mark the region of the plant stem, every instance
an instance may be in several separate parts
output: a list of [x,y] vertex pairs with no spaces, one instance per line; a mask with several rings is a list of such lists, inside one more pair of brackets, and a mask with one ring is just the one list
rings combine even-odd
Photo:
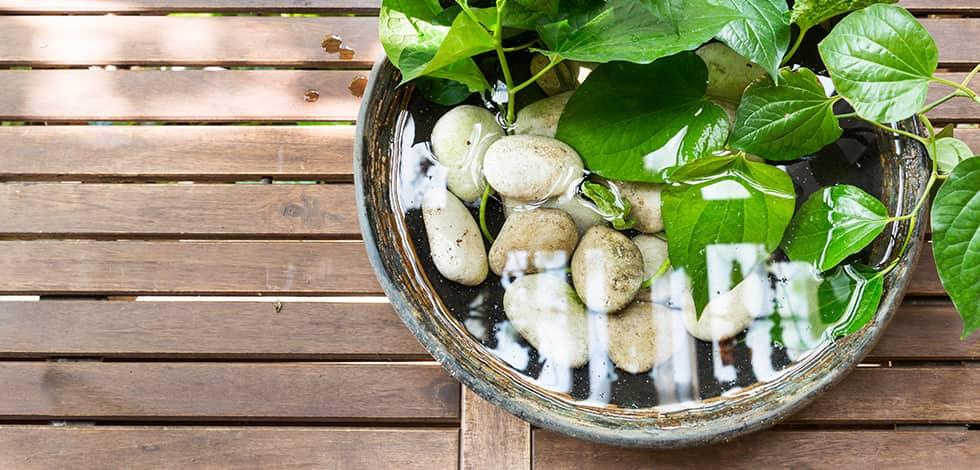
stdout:
[[656,273],[646,280],[641,284],[641,289],[646,289],[652,287],[654,281],[665,274],[668,269],[672,266],[668,257],[661,266]]
[[913,139],[927,146],[929,145],[929,140],[925,139],[920,136],[898,129],[873,121],[869,120],[865,121],[875,126],[887,131],[892,132],[899,135]]
[[837,117],[835,118],[842,119],[858,117],[858,113],[854,112],[851,113],[848,113],[834,116]]
[[504,52],[515,52],[523,50],[531,47],[537,43],[537,40],[534,40],[518,46],[510,47],[503,47]]
[[935,133],[934,127],[929,120],[923,113],[918,116],[924,123],[930,131],[931,137],[926,144],[927,150],[929,154],[932,166],[930,177],[922,195],[913,208],[911,212],[903,216],[893,217],[888,219],[889,223],[909,220],[909,225],[905,239],[894,261],[884,269],[880,271],[877,277],[885,276],[896,268],[911,242],[912,236],[917,226],[919,214],[925,204],[929,200],[933,188],[937,181],[944,178],[938,172],[938,166],[936,158]]
[[941,105],[947,102],[956,97],[965,96],[961,91],[958,90],[936,101],[925,106],[920,112],[920,114],[924,114],[929,112]]
[[515,96],[520,91],[534,83],[542,77],[556,66],[564,60],[564,59],[552,57],[547,65],[543,69],[526,81],[516,86],[510,91]]
[[501,26],[501,15],[504,7],[506,6],[507,0],[499,0],[497,3],[497,24],[494,33],[495,48],[503,73],[508,93],[507,114],[506,118],[508,126],[514,122],[515,114],[515,101],[511,91],[514,85],[512,76],[507,61],[505,51],[503,47],[503,39],[502,35],[503,29]]
[[487,241],[494,244],[495,239],[490,232],[486,223],[486,208],[492,189],[488,183],[481,198],[481,203],[479,209],[479,224],[482,232]]
[[783,66],[787,65],[792,58],[794,56],[801,46],[805,37],[807,30],[801,29],[794,44],[784,57],[784,58],[780,65]]
[[978,64],[978,65],[974,67],[961,84],[965,87],[968,87],[970,83],[977,74],[980,73],[980,64]]
[[946,85],[958,90],[965,94],[968,97],[980,103],[980,98],[977,93],[964,84],[955,82],[935,76],[930,78],[932,81]]

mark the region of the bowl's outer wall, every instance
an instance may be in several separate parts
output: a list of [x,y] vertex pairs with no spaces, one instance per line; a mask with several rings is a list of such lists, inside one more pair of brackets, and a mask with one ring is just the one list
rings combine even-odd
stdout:
[[[467,335],[444,308],[423,277],[412,268],[413,253],[398,231],[400,214],[396,213],[393,166],[397,163],[404,115],[412,87],[398,87],[400,73],[384,58],[375,65],[361,107],[356,135],[354,173],[360,224],[370,261],[393,307],[427,351],[455,377],[480,396],[539,427],[555,430],[575,437],[620,446],[671,448],[704,445],[726,440],[773,425],[798,410],[849,373],[874,346],[899,305],[921,248],[923,229],[916,226],[912,245],[893,274],[887,278],[883,300],[873,323],[861,331],[831,344],[773,383],[760,385],[730,398],[716,399],[716,405],[675,412],[656,413],[650,410],[614,410],[583,407],[554,395],[527,381]],[[883,159],[885,203],[893,213],[907,213],[923,193],[928,174],[924,149],[916,145],[905,145],[906,154]],[[885,253],[885,243],[879,240],[874,250],[876,255]],[[901,123],[907,129],[920,132],[917,122]],[[892,236],[904,237],[906,227],[900,227]],[[878,139],[897,139],[880,133]]]

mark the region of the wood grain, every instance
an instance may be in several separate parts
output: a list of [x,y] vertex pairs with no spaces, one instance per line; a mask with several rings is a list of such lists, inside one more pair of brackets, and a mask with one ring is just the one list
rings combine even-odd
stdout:
[[893,321],[889,324],[880,341],[869,355],[868,361],[904,360],[960,361],[967,360],[973,361],[980,360],[980,338],[974,338],[963,341],[958,340],[964,326],[954,306],[949,301],[906,301],[899,309]]
[[[181,17],[13,16],[0,18],[0,65],[64,66],[87,65],[182,65],[368,68],[383,52],[377,33],[377,17],[330,17],[308,18],[256,17]],[[959,41],[963,36],[980,36],[980,19],[923,19],[923,23],[936,40],[940,50],[940,63],[944,66],[970,66],[980,59],[980,46],[974,41]],[[340,38],[356,53],[353,59],[343,59],[337,52],[326,53],[320,43],[331,34]]]
[[468,389],[463,387],[460,444],[460,468],[470,470],[495,470],[500,469],[519,470],[531,468],[531,425],[484,400]]
[[866,425],[874,423],[951,423],[966,424],[980,421],[980,407],[976,406],[976,392],[980,387],[980,367],[924,367],[883,368],[859,368],[799,413],[789,418],[788,422],[818,424],[837,423],[858,423]]
[[959,138],[968,144],[975,154],[980,154],[980,129],[974,128],[956,128],[954,132],[956,138]]
[[21,237],[62,238],[96,237],[125,238],[166,237],[171,238],[224,238],[235,237],[258,238],[360,238],[353,186],[348,184],[111,184],[9,183],[0,185],[0,235]]
[[[927,115],[936,122],[948,122],[952,121],[977,123],[975,122],[980,122],[980,105],[966,98],[957,98],[935,109]],[[927,103],[940,98],[952,92],[952,88],[944,85],[934,84],[931,87]],[[966,73],[939,73],[935,76],[959,83],[966,77]],[[975,82],[972,86],[975,90],[977,86]]]
[[263,177],[285,180],[312,180],[351,181],[354,127],[345,125],[320,126],[34,126],[0,127],[0,180],[139,181],[228,181],[257,180]]
[[270,294],[379,294],[380,289],[360,242],[309,241],[305,242],[259,242],[77,241],[0,241],[0,294],[70,294],[74,293],[101,294]]
[[347,89],[355,78],[367,76],[367,71],[300,71],[278,70],[246,71],[213,71],[191,70],[186,71],[14,70],[0,70],[0,81],[6,90],[0,96],[0,120],[81,121],[120,120],[154,120],[188,122],[221,121],[351,121],[356,116],[360,100]]
[[0,468],[36,469],[41,468],[103,469],[108,467],[134,469],[176,468],[193,469],[234,468],[238,469],[299,468],[428,470],[457,468],[458,434],[455,429],[440,428],[260,427],[191,427],[119,426],[88,428],[29,426],[0,426]]
[[617,448],[577,440],[544,430],[537,430],[533,432],[534,466],[535,470],[589,470],[598,468],[663,469],[683,469],[716,468],[722,464],[726,469],[791,468],[878,468],[901,469],[928,468],[941,461],[944,468],[972,468],[980,457],[980,434],[964,430],[930,432],[908,431],[768,431],[757,433],[722,445],[672,451],[659,451]]
[[[62,66],[121,65],[253,66],[339,68],[369,68],[383,52],[378,37],[376,17],[209,17],[75,16],[0,16],[0,65]],[[328,53],[320,44],[328,36],[341,37],[344,47],[354,50],[354,58],[343,59],[337,51]]]
[[919,13],[949,13],[972,14],[980,14],[980,4],[975,0],[900,0],[899,5],[909,9],[914,12]]
[[[0,294],[13,295],[56,294],[131,294],[284,294],[288,293],[321,295],[336,294],[380,294],[381,290],[369,264],[363,244],[355,241],[274,242],[270,241],[78,241],[33,240],[29,241],[0,241]],[[918,296],[944,296],[930,253],[924,251],[919,266],[914,270],[908,294]]]
[[920,296],[943,297],[947,295],[939,278],[930,242],[924,245],[917,267],[912,271],[908,289],[905,295],[914,296]]
[[32,0],[28,2],[17,0],[0,0],[0,13],[35,14],[71,13],[95,14],[116,13],[133,13],[160,14],[172,12],[208,12],[215,13],[234,12],[257,13],[323,13],[328,14],[351,13],[377,13],[381,0],[164,0]]
[[455,422],[459,416],[459,385],[435,363],[382,364],[292,363],[194,363],[0,362],[0,419],[98,419],[154,421],[179,419],[197,421],[405,422]]
[[429,360],[427,355],[387,303],[285,302],[278,306],[272,302],[208,302],[43,301],[39,302],[1,302],[0,310],[0,358],[23,358],[74,357],[199,359],[380,360]]

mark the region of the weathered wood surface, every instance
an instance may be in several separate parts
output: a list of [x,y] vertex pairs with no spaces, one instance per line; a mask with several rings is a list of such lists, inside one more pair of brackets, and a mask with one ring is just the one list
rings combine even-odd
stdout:
[[[356,303],[342,300],[327,302],[224,302],[216,301],[166,302],[83,301],[6,302],[0,305],[0,358],[99,357],[116,358],[261,359],[322,360],[379,359],[425,359],[425,352],[400,321],[388,303],[373,303],[369,301]],[[944,301],[908,301],[902,306],[880,342],[869,357],[868,361],[907,360],[980,360],[980,341],[956,341],[962,329],[960,318],[950,302]]]
[[327,14],[350,13],[377,13],[382,0],[164,0],[32,0],[28,2],[17,0],[0,0],[0,13],[37,14],[83,13],[92,14],[119,13],[136,13],[163,14],[173,12],[248,13],[320,13]]
[[468,389],[464,389],[462,397],[460,443],[460,467],[469,470],[531,470],[531,426],[527,423],[484,400]]
[[0,302],[0,358],[96,357],[117,358],[221,359],[360,360],[425,360],[429,357],[387,303],[315,302],[234,302],[197,301],[177,302],[82,301]]
[[212,241],[179,242],[175,241],[0,241],[0,294],[241,294],[245,295],[285,293],[320,295],[329,294],[379,294],[381,289],[369,264],[362,243],[343,241],[269,242],[251,241],[232,242]]
[[[384,54],[377,36],[377,17],[330,17],[308,18],[256,17],[143,17],[83,16],[0,16],[0,64],[43,66],[100,65],[187,65],[364,68]],[[980,60],[980,43],[960,41],[963,36],[980,36],[980,19],[961,18],[957,19],[925,19],[921,21],[935,38],[940,49],[941,66],[969,66]],[[326,52],[320,43],[328,36],[337,36],[354,55],[346,59],[336,51]]]
[[[147,65],[236,66],[361,68],[368,67],[384,53],[378,39],[377,17],[322,17],[318,18],[250,17],[175,17],[55,16],[0,16],[0,64],[43,66],[102,65]],[[344,58],[337,49],[328,51],[320,44],[329,36],[337,36],[353,56]]]
[[351,181],[354,127],[348,125],[294,126],[24,126],[0,127],[0,180],[120,181],[243,181],[269,177],[281,180],[312,180]]
[[775,431],[763,432],[724,444],[711,447],[672,451],[657,451],[617,448],[579,441],[550,432],[539,430],[534,431],[533,460],[535,470],[589,470],[599,468],[662,469],[683,469],[716,468],[722,464],[726,469],[789,468],[880,468],[898,469],[929,468],[942,461],[943,468],[973,468],[980,457],[980,434],[965,430],[959,431]]
[[[66,122],[116,120],[126,121],[143,120],[190,122],[283,121],[350,121],[355,119],[359,108],[359,98],[349,89],[354,81],[366,76],[368,71],[306,70],[239,70],[217,71],[192,70],[178,71],[143,70],[92,71],[88,70],[0,70],[0,82],[5,84],[5,93],[0,96],[0,120],[19,121],[49,121]],[[960,98],[939,107],[928,115],[937,122],[980,122],[980,105]],[[931,87],[930,99],[936,99],[950,92],[949,88],[937,84]],[[941,73],[941,77],[956,81],[964,79],[966,73]]]
[[[368,260],[364,245],[358,241],[308,241],[302,242],[274,241],[107,241],[65,240],[28,240],[24,241],[0,241],[0,294],[87,294],[100,295],[123,294],[265,294],[269,293],[320,294],[382,294]],[[931,253],[925,251],[912,277],[909,294],[919,296],[945,296],[936,273]]]
[[348,184],[192,184],[101,184],[18,183],[0,185],[0,233],[11,236],[73,238],[99,237],[108,238],[145,238],[158,237],[181,238],[358,238],[360,234],[355,207],[353,186]]
[[309,427],[182,427],[142,426],[76,427],[16,426],[0,426],[0,468],[33,469],[47,468],[102,469],[108,467],[136,469],[179,468],[183,469],[216,468],[258,469],[283,468],[381,469],[427,470],[456,468],[458,456],[458,431],[446,428]]
[[203,363],[129,362],[125,363],[73,362],[0,362],[0,420],[96,419],[155,421],[181,419],[193,421],[420,422],[453,422],[459,418],[460,385],[435,363],[382,364],[378,363]]
[[348,89],[352,82],[367,75],[367,71],[341,71],[243,70],[221,71],[188,70],[184,71],[124,70],[108,71],[72,70],[0,70],[0,83],[4,83],[4,93],[0,95],[0,120],[80,121],[120,120],[125,121],[144,120],[192,122],[209,121],[348,121],[355,119],[359,106],[359,98]]

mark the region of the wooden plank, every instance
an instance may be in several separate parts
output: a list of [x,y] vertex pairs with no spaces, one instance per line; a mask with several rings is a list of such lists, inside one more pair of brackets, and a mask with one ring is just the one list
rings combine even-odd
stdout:
[[965,431],[764,431],[715,446],[666,451],[612,447],[578,440],[548,431],[537,430],[533,432],[534,466],[535,470],[590,470],[595,468],[668,469],[717,468],[721,462],[727,469],[749,469],[773,467],[798,468],[930,468],[940,461],[944,468],[973,468],[980,457],[980,433]]
[[42,301],[38,302],[0,302],[0,357],[10,358],[72,357],[218,359],[360,360],[394,359],[401,360],[427,360],[428,356],[387,303],[285,302],[279,305],[270,302],[152,302],[100,301]]
[[[930,118],[936,121],[947,122],[951,121],[968,122],[980,122],[980,105],[966,98],[957,98],[935,109],[928,114]],[[954,89],[944,85],[934,84],[930,86],[929,102],[938,99],[954,91]],[[966,77],[966,73],[940,73],[936,76],[959,83]],[[971,86],[976,90],[978,82],[974,82]]]
[[900,308],[894,319],[889,325],[880,341],[868,358],[872,361],[895,360],[906,360],[959,361],[980,359],[980,341],[976,340],[958,341],[962,330],[962,321],[953,305],[946,301],[907,301]]
[[367,71],[299,71],[277,70],[249,71],[182,71],[0,70],[0,81],[6,90],[0,96],[0,120],[35,120],[46,121],[155,120],[189,122],[218,121],[274,121],[353,120],[357,113],[360,100],[347,89],[353,80],[366,76]]
[[457,468],[458,431],[448,428],[248,427],[190,427],[122,426],[98,427],[0,426],[0,468],[70,468],[79,470],[113,468],[140,469],[167,468],[193,469],[216,468],[258,469],[271,468],[393,469],[416,470]]
[[978,41],[964,40],[964,38],[980,36],[980,19],[972,18],[945,18],[941,19],[921,19],[920,21],[933,36],[940,51],[940,65],[946,67],[971,67],[980,61],[980,45]]
[[[378,39],[378,19],[374,17],[321,17],[317,18],[247,17],[42,16],[0,16],[0,65],[65,66],[108,65],[266,66],[285,67],[368,68],[383,52]],[[329,36],[341,37],[344,46],[354,53],[354,57],[342,58],[338,50],[327,52],[320,43]]]
[[471,470],[490,470],[505,469],[514,470],[531,469],[531,428],[529,424],[484,400],[464,386],[462,400],[460,456],[460,468]]
[[899,4],[904,7],[916,13],[945,13],[968,14],[980,14],[980,4],[975,0],[900,0]]
[[[178,65],[316,67],[368,67],[384,52],[378,40],[376,17],[330,17],[308,18],[256,17],[214,17],[13,16],[0,18],[0,65],[65,66],[92,65]],[[940,50],[940,62],[945,66],[968,66],[976,63],[980,54],[980,46],[974,41],[962,41],[963,36],[980,36],[980,19],[923,19],[923,23],[935,38]],[[327,53],[321,45],[322,39],[334,35],[356,54],[353,58],[343,59],[337,51]]]
[[107,237],[112,238],[135,238],[158,237],[177,238],[282,237],[319,238],[356,238],[360,237],[352,184],[124,184],[9,183],[0,185],[0,235],[22,237],[55,238]]
[[215,13],[239,12],[252,13],[316,13],[331,14],[352,13],[367,14],[376,13],[380,6],[381,0],[165,0],[33,0],[26,2],[19,0],[0,0],[0,13],[33,14],[58,14],[62,13],[85,14],[126,13],[160,14],[172,12],[192,12]]
[[145,181],[189,180],[222,181],[257,180],[265,176],[277,179],[351,181],[354,127],[345,125],[322,126],[28,126],[0,127],[0,180]]
[[0,362],[0,419],[97,419],[154,421],[158,420],[229,421],[378,422],[453,422],[458,419],[460,386],[436,363],[381,364],[295,363],[196,363]]
[[931,247],[931,243],[927,243],[924,247],[917,266],[912,272],[907,295],[916,296],[925,296],[944,297],[947,295],[939,279],[934,257]]
[[954,132],[956,137],[962,140],[968,144],[975,154],[980,155],[980,129],[974,128],[956,128]]
[[[277,294],[293,293],[314,294],[381,294],[380,288],[366,257],[363,244],[355,241],[312,241],[304,242],[240,241],[236,242],[200,241],[42,241],[0,241],[0,294],[18,295],[55,294]],[[914,272],[908,294],[924,296],[945,296],[936,275],[933,261],[928,252],[921,257],[920,266]]]
[[[859,368],[799,413],[789,418],[788,422],[817,424],[924,423],[955,423],[968,424],[980,421],[980,407],[976,406],[977,391],[980,387],[980,367],[919,367],[883,368]],[[947,341],[958,341],[955,337]]]
[[[83,121],[108,120],[217,121],[267,121],[354,120],[360,101],[348,89],[352,81],[366,73],[355,71],[296,71],[276,70],[254,71],[178,71],[2,70],[0,74],[0,83],[5,83],[6,91],[0,98],[0,120]],[[980,105],[960,98],[933,110],[930,116],[937,121],[980,122]],[[950,89],[934,84],[930,98],[937,99]],[[939,74],[945,78],[961,81],[965,74]],[[316,101],[307,101],[307,95],[316,91]]]
[[310,241],[304,242],[223,242],[209,241],[187,242],[163,241],[0,241],[0,293],[47,294],[273,294],[379,294],[380,289],[360,242]]

